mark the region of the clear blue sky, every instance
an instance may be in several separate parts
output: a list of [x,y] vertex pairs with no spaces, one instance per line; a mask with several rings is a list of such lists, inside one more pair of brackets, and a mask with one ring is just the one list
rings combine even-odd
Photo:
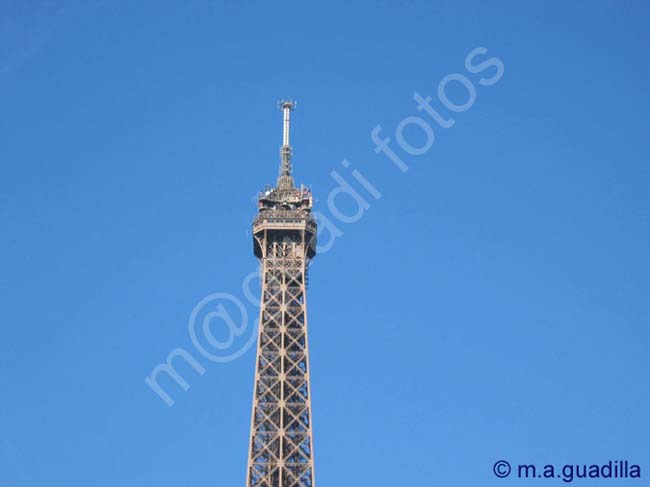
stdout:
[[[215,291],[242,296],[242,279],[256,268],[250,233],[257,191],[276,178],[281,131],[278,98],[298,99],[292,138],[296,181],[312,185],[318,210],[333,219],[327,199],[339,184],[329,175],[335,169],[367,199],[370,208],[354,223],[335,222],[344,234],[312,264],[309,294],[316,479],[319,486],[497,486],[524,482],[494,478],[491,465],[501,457],[516,463],[602,463],[614,458],[635,461],[650,475],[650,268],[649,67],[649,7],[645,1],[545,2],[368,1],[327,3],[242,1],[48,2],[14,0],[0,6],[0,487],[125,487],[244,486],[254,363],[253,351],[228,364],[213,363],[197,353],[188,334],[188,317],[199,301]],[[180,362],[178,368],[191,387],[188,391],[162,379],[176,403],[168,408],[143,380],[177,346],[191,352],[206,371],[202,376]],[[433,126],[436,141],[424,155],[409,155],[395,142],[395,126],[409,116],[421,116]],[[437,99],[438,82],[453,72],[468,77],[477,92],[472,108],[453,114]],[[481,45],[489,50],[474,63],[496,56],[504,63],[503,77],[490,87],[478,84],[481,77],[494,77],[494,67],[473,75],[464,67],[467,54]],[[410,170],[403,174],[370,140],[371,131],[377,124]],[[416,108],[413,92],[432,97],[432,106],[456,124],[445,130]],[[377,201],[352,178],[351,169],[358,169],[382,194]],[[412,145],[424,144],[423,132],[411,124],[404,133]],[[643,485],[639,481],[590,480],[583,485]],[[459,104],[468,96],[457,81],[447,93]],[[338,197],[341,211],[354,212],[354,200]]]

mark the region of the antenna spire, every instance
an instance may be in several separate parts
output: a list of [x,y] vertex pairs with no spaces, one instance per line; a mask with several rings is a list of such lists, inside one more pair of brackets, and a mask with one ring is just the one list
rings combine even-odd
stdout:
[[279,102],[279,107],[283,112],[283,144],[280,150],[280,156],[281,160],[280,167],[280,172],[278,180],[278,190],[291,190],[294,186],[293,179],[291,175],[291,166],[292,148],[290,145],[290,112],[295,109],[296,103],[290,100],[283,100]]

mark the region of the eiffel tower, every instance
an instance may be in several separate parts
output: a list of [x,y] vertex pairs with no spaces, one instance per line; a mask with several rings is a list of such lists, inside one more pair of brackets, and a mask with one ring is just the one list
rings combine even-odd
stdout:
[[316,251],[317,224],[311,213],[312,195],[310,190],[302,186],[296,189],[291,173],[292,149],[289,142],[290,116],[296,105],[293,101],[281,101],[280,107],[283,113],[283,143],[280,150],[280,169],[276,187],[267,187],[259,196],[258,214],[253,223],[254,254],[260,260],[262,271],[262,291],[254,393],[246,487],[314,487],[314,472],[307,325],[307,306],[306,291],[308,266]]

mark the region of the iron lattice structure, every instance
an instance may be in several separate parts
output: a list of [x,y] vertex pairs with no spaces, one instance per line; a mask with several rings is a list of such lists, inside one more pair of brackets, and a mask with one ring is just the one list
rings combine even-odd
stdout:
[[292,102],[287,101],[279,103],[284,116],[283,143],[280,152],[280,174],[275,188],[268,187],[259,196],[259,212],[253,223],[254,252],[262,266],[262,288],[258,343],[246,487],[314,487],[313,448],[310,393],[306,290],[308,264],[315,255],[317,226],[311,212],[313,202],[311,192],[305,187],[295,188],[291,172],[292,149],[289,143],[290,114],[296,105]]

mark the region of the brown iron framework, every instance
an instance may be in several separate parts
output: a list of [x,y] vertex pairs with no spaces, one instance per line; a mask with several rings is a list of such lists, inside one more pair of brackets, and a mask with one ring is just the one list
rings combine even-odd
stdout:
[[246,487],[314,487],[314,472],[307,325],[307,271],[310,260],[314,257],[316,244],[316,222],[311,214],[312,194],[306,187],[295,188],[291,171],[292,148],[289,144],[289,116],[296,105],[286,100],[280,104],[284,118],[283,143],[281,150],[280,173],[276,188],[268,188],[259,195],[259,213],[253,222],[254,252],[262,266],[262,289],[256,369]]

